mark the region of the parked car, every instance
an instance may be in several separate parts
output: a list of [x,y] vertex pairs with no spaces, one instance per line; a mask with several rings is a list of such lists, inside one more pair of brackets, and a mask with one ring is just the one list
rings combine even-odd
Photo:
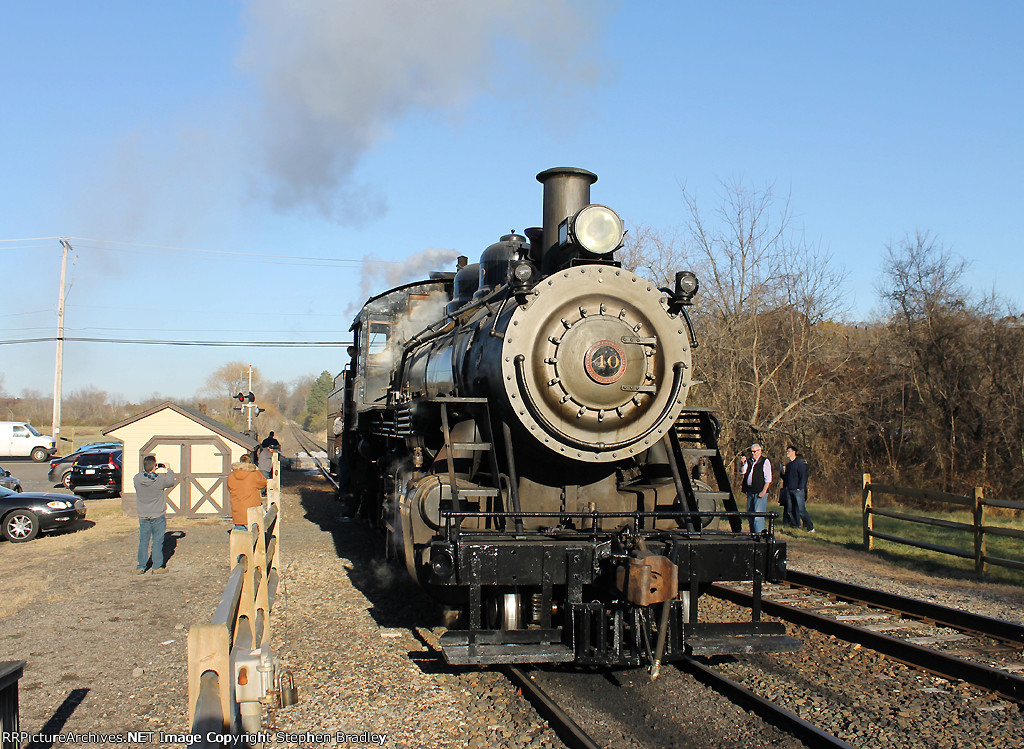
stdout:
[[50,460],[50,468],[47,478],[53,485],[60,484],[69,489],[70,474],[75,460],[84,453],[100,450],[117,450],[122,448],[122,444],[118,442],[98,442],[82,446],[63,457],[53,456]]
[[104,492],[110,493],[114,496],[120,496],[122,477],[122,463],[123,449],[91,451],[83,453],[74,462],[67,486],[77,495]]
[[52,436],[42,434],[28,422],[2,421],[0,425],[0,456],[18,457],[29,456],[36,462],[41,462],[45,460],[56,452],[56,442]]
[[0,468],[0,487],[5,487],[16,492],[21,492],[23,489],[20,480],[12,475],[10,471],[5,471],[1,465]]
[[80,499],[61,494],[26,492],[19,493],[0,486],[0,534],[9,541],[17,543],[26,542],[36,537],[39,533],[60,530],[70,527],[77,521],[86,518],[86,510],[84,502]]

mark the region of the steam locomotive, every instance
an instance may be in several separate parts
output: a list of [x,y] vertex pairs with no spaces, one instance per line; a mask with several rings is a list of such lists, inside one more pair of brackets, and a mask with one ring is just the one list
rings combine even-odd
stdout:
[[[350,360],[331,393],[330,456],[350,511],[366,516],[386,534],[388,554],[452,613],[452,625],[440,639],[445,658],[453,664],[562,662],[598,666],[658,664],[688,655],[787,650],[797,645],[779,624],[760,621],[760,584],[784,575],[786,548],[771,532],[745,532],[750,516],[738,510],[717,441],[717,421],[709,410],[685,406],[693,380],[691,355],[697,343],[688,311],[699,282],[691,271],[677,273],[674,289],[661,288],[623,268],[614,258],[625,237],[624,223],[611,208],[589,201],[596,175],[580,168],[553,168],[536,175],[543,186],[543,227],[503,236],[484,250],[478,262],[394,288],[369,299],[354,320]],[[755,601],[749,621],[703,622],[697,601],[716,581],[752,581]]]

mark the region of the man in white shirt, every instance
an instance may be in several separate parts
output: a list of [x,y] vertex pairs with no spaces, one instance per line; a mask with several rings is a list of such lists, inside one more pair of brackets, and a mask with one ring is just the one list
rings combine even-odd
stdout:
[[[763,454],[762,446],[757,442],[750,446],[751,458],[746,464],[742,484],[747,500],[747,513],[767,513],[767,495],[772,479],[772,471],[770,462]],[[749,524],[752,533],[759,534],[765,532],[766,522],[765,517],[752,517]]]

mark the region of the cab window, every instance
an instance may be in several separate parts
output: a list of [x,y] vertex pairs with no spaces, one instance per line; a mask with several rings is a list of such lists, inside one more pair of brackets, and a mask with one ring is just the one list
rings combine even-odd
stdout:
[[382,353],[386,350],[390,332],[390,323],[382,322],[370,321],[367,339],[367,352],[368,356],[373,357]]

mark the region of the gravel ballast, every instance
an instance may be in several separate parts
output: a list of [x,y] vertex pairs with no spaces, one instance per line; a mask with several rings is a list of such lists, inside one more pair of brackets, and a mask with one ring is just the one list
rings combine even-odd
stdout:
[[[447,668],[428,645],[441,621],[439,609],[392,564],[383,561],[383,540],[364,525],[339,518],[330,492],[323,480],[304,472],[285,472],[283,479],[281,557],[284,577],[273,616],[272,642],[298,685],[299,703],[274,713],[271,736],[340,732],[360,742],[383,734],[386,747],[554,747],[562,744],[509,682],[496,671]],[[40,734],[146,731],[177,733],[187,731],[186,636],[189,625],[209,622],[228,575],[227,520],[169,520],[170,570],[165,576],[133,575],[138,524],[120,516],[118,500],[89,501],[88,527],[71,534],[37,539],[29,544],[0,543],[0,569],[4,570],[5,594],[0,603],[0,660],[27,660],[20,691],[22,730]],[[963,580],[946,581],[904,570],[865,554],[798,536],[790,547],[790,567],[910,595],[1021,622],[1020,588]],[[978,726],[1007,721],[1006,711],[980,704]],[[918,690],[913,696],[918,708],[944,696]],[[799,657],[813,671],[815,639]],[[878,739],[904,718],[897,709],[890,725],[878,726]],[[880,664],[881,683],[893,679],[891,663]],[[871,725],[854,732],[873,746]],[[309,745],[308,741],[287,741],[279,745]]]

